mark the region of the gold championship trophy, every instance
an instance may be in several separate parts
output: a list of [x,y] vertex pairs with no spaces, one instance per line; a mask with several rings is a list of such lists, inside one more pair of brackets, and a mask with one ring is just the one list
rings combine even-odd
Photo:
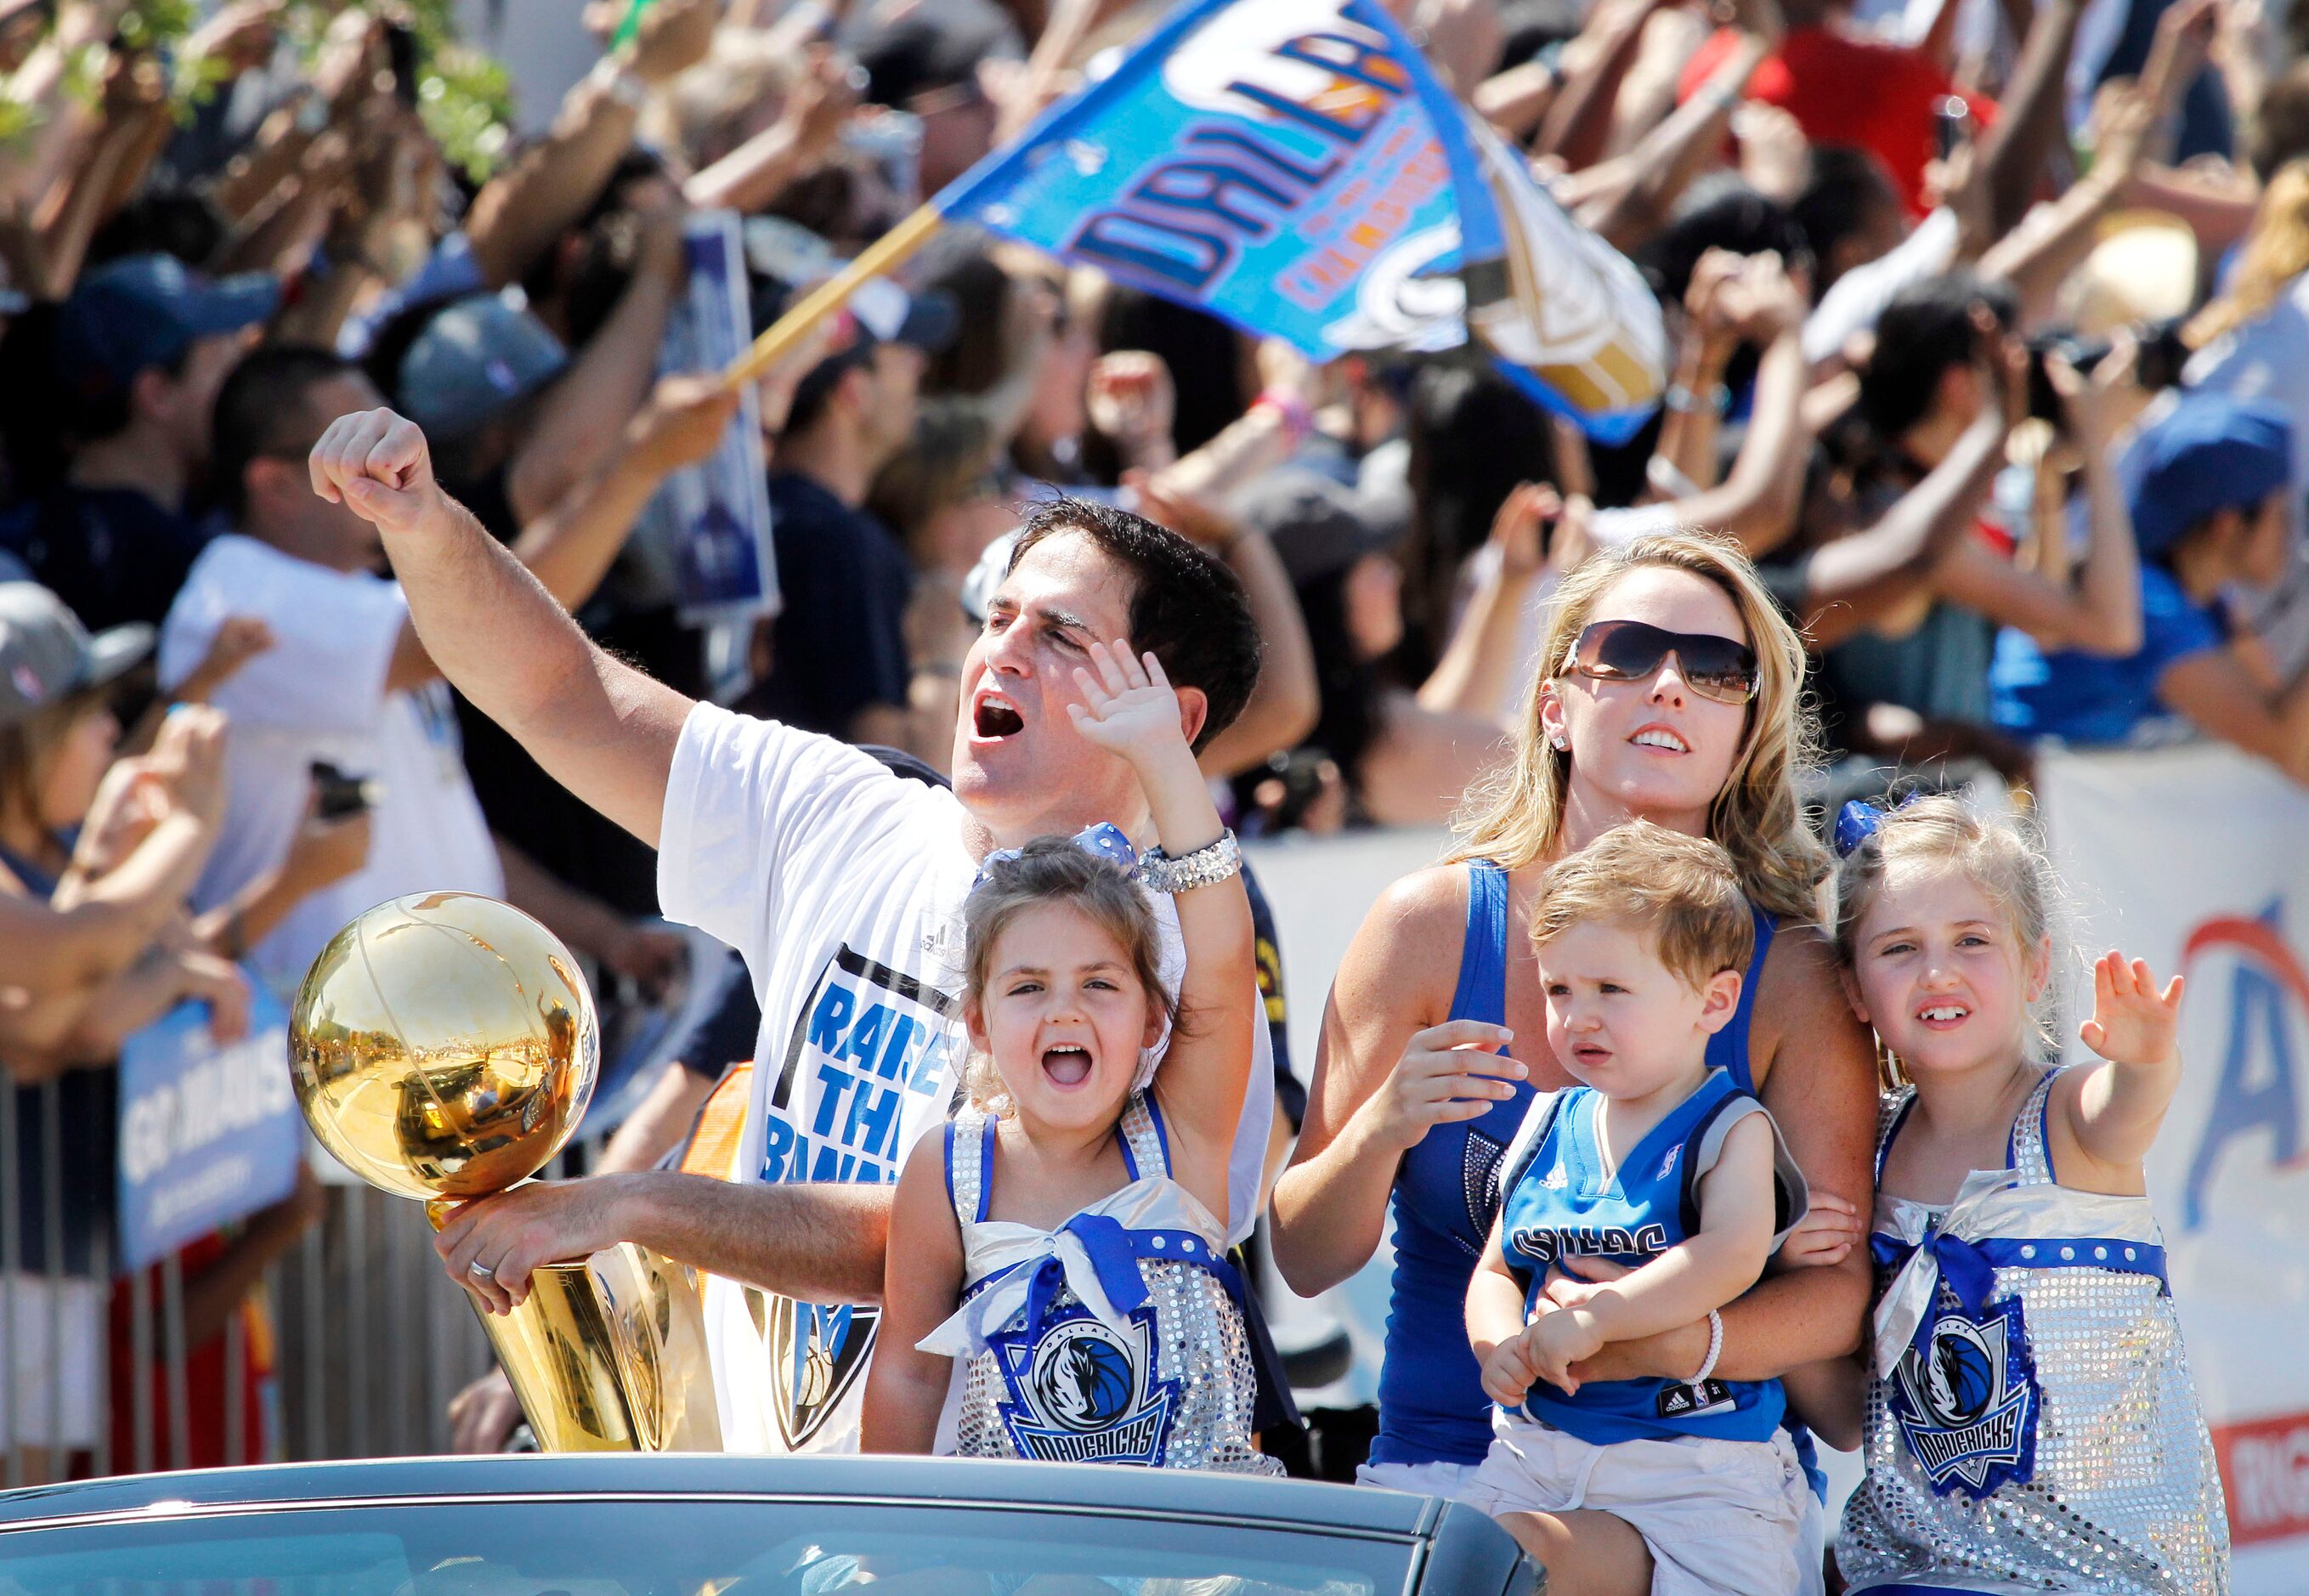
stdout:
[[[487,896],[445,892],[405,896],[368,910],[330,940],[306,975],[289,1022],[290,1062],[297,1098],[316,1137],[350,1169],[381,1189],[423,1201],[437,1230],[454,1200],[490,1195],[527,1179],[561,1148],[581,1119],[595,1085],[600,1046],[597,1014],[584,977],[562,943],[528,915]],[[529,1297],[508,1315],[481,1315],[482,1324],[544,1451],[719,1451],[720,1436],[696,1274],[646,1248],[626,1242],[582,1260],[541,1266],[531,1278]]]

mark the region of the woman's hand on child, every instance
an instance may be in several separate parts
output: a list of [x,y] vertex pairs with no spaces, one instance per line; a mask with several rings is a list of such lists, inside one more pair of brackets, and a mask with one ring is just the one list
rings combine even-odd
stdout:
[[1089,650],[1091,668],[1076,667],[1073,673],[1084,702],[1068,706],[1074,723],[1086,739],[1141,766],[1158,756],[1186,747],[1179,700],[1154,654],[1136,655],[1124,641],[1091,643]]
[[2097,961],[2094,972],[2094,1014],[2080,1027],[2080,1038],[2095,1052],[2116,1064],[2163,1063],[2173,1058],[2176,1051],[2180,1002],[2184,989],[2184,978],[2175,975],[2160,994],[2146,961],[2127,959],[2114,949]]
[[1419,1143],[1434,1125],[1475,1119],[1516,1093],[1513,1083],[1524,1080],[1529,1073],[1522,1063],[1490,1050],[1512,1042],[1513,1031],[1483,1021],[1454,1020],[1414,1032],[1382,1088],[1369,1100],[1367,1107],[1376,1117],[1371,1126],[1382,1144],[1405,1152]]
[[1828,1192],[1812,1192],[1807,1214],[1792,1231],[1778,1252],[1778,1261],[1785,1267],[1830,1266],[1842,1263],[1862,1237],[1862,1221],[1855,1205]]

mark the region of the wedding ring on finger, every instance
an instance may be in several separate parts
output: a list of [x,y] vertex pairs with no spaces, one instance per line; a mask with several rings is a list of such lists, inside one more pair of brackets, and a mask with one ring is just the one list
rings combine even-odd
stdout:
[[495,1272],[492,1267],[477,1260],[468,1265],[467,1273],[473,1279],[483,1281],[493,1281],[495,1278]]

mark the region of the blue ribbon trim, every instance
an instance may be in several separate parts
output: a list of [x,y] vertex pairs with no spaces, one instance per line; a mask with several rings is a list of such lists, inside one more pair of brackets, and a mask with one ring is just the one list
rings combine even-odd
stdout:
[[[1973,1242],[1936,1231],[1923,1244],[1939,1264],[1941,1278],[1969,1316],[1977,1316],[1985,1304],[1996,1269],[2084,1267],[2155,1278],[2162,1293],[2170,1295],[2165,1247],[2103,1238],[2019,1239],[1993,1237]],[[1871,1254],[1878,1265],[1897,1272],[1916,1249],[1881,1232],[1871,1235]]]
[[[1239,1272],[1200,1235],[1187,1229],[1131,1229],[1107,1214],[1074,1215],[1058,1233],[1072,1235],[1081,1244],[1107,1297],[1117,1311],[1127,1315],[1146,1303],[1149,1294],[1137,1265],[1139,1260],[1179,1262],[1201,1266],[1215,1274],[1239,1305],[1244,1291]],[[1058,1290],[1066,1284],[1063,1263],[1054,1253],[1034,1265],[1023,1321],[1030,1332],[1043,1324]]]

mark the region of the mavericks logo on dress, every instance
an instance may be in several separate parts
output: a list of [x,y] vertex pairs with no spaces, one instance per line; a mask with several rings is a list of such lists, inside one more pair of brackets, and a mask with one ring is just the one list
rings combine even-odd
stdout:
[[1978,1322],[1953,1312],[1941,1316],[1902,1355],[1889,1392],[1890,1406],[1917,1462],[1936,1490],[1959,1489],[1974,1499],[1984,1498],[2007,1482],[2026,1483],[2032,1476],[2037,1397],[2019,1300],[2016,1297],[1993,1307]]
[[748,1290],[746,1295],[759,1315],[766,1308],[765,1331],[774,1373],[771,1385],[772,1410],[780,1437],[787,1450],[798,1450],[813,1438],[838,1410],[868,1366],[878,1325],[879,1309],[845,1305],[809,1304]]
[[1051,1321],[1034,1340],[1004,1338],[996,1343],[1011,1397],[999,1405],[1018,1455],[1036,1461],[1162,1465],[1180,1389],[1176,1381],[1155,1378],[1152,1307],[1130,1314],[1128,1335],[1120,1334],[1084,1310]]

